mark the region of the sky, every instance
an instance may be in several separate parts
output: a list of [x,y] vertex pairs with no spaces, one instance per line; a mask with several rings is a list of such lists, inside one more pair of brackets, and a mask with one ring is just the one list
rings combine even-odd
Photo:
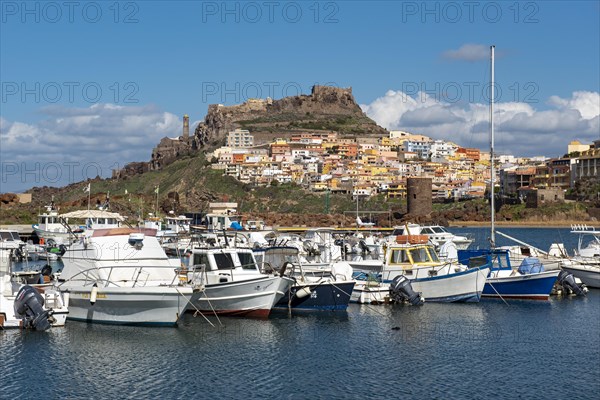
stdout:
[[236,104],[255,97],[277,98],[309,92],[314,83],[352,88],[355,99],[369,116],[386,129],[399,129],[486,150],[489,146],[488,115],[490,70],[489,45],[496,45],[496,151],[507,155],[556,157],[565,154],[570,140],[589,143],[600,138],[600,2],[526,1],[522,2],[322,1],[219,1],[27,2],[2,0],[1,5],[0,44],[0,192],[22,191],[34,186],[58,186],[99,175],[105,177],[128,162],[149,160],[152,149],[162,137],[181,135],[182,115],[189,114],[193,127],[204,118],[209,103]]

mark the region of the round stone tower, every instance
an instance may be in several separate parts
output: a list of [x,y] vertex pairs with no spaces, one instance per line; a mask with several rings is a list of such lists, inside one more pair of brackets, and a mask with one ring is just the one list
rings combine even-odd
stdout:
[[424,216],[429,215],[432,211],[432,178],[421,178],[413,177],[407,179],[407,210],[410,215],[415,216]]

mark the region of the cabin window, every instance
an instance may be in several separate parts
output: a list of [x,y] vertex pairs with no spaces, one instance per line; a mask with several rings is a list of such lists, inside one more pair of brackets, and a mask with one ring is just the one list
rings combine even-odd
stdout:
[[409,262],[407,255],[405,250],[397,250],[397,249],[392,251],[391,259],[391,263],[397,264],[398,263],[404,263]]
[[238,255],[243,269],[254,270],[257,268],[255,262],[251,253],[247,253],[239,252]]
[[193,263],[195,267],[201,267],[202,265],[206,266],[206,270],[210,270],[210,264],[208,258],[206,254],[194,254]]
[[229,270],[235,268],[235,267],[231,254],[227,253],[215,253],[214,256],[216,264],[218,269],[225,269]]
[[431,261],[435,262],[439,262],[439,259],[436,253],[433,248],[428,248],[429,258],[430,256]]
[[0,238],[3,240],[8,241],[12,241],[12,237],[10,233],[11,232],[0,232]]
[[413,263],[417,263],[426,262],[430,261],[428,255],[426,248],[422,248],[410,249],[410,254],[413,261]]

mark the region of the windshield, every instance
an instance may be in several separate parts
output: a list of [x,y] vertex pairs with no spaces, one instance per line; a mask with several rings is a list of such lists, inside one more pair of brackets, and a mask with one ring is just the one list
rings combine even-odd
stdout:
[[394,264],[410,262],[409,261],[406,251],[404,250],[394,249],[396,250],[392,250],[391,261]]
[[10,232],[0,232],[0,238],[3,240],[7,241],[11,241],[13,240],[12,236]]
[[194,257],[193,262],[194,266],[200,266],[204,265],[206,267],[206,271],[210,269],[210,266],[208,258],[206,254],[194,254]]
[[254,270],[258,269],[257,268],[252,253],[239,252],[238,255],[243,269]]
[[436,233],[445,233],[446,231],[441,227],[433,227],[432,230]]
[[410,250],[410,254],[413,261],[413,263],[419,263],[428,262],[430,261],[429,256],[427,250],[423,247],[419,247],[421,248],[412,249]]
[[232,257],[230,253],[215,253],[214,256],[216,264],[218,269],[234,269],[235,267]]

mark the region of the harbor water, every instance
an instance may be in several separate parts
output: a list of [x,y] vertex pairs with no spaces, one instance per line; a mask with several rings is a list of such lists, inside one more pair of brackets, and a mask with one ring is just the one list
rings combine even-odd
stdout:
[[[69,321],[66,327],[43,332],[0,331],[0,367],[4,374],[0,398],[231,398],[511,398],[596,398],[600,392],[600,290],[592,288],[586,297],[553,297],[548,301],[488,300],[470,304],[378,305],[350,305],[347,312],[328,312],[290,315],[286,312],[276,313],[266,320],[226,318],[210,318],[214,328],[204,318],[186,314],[177,328],[146,328],[88,324]],[[568,251],[577,245],[567,230],[520,228],[499,230],[544,249],[554,241],[563,241]],[[454,228],[453,233],[472,233],[476,239],[475,246],[483,246],[489,235],[486,230],[477,228]]]

